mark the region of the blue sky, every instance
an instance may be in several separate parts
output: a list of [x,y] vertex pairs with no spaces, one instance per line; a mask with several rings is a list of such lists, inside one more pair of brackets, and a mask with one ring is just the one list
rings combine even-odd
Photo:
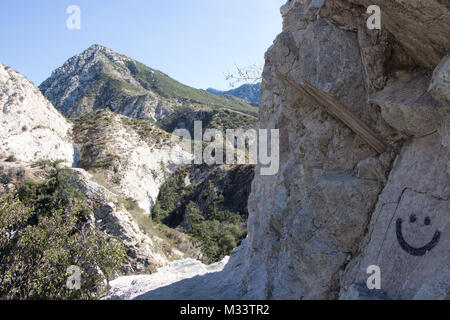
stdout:
[[[60,66],[70,57],[85,50],[94,43],[102,44],[118,52],[129,56],[153,68],[161,70],[182,83],[198,88],[213,87],[219,89],[228,89],[228,83],[224,77],[224,73],[235,71],[234,64],[245,67],[256,63],[262,65],[265,52],[281,29],[281,17],[278,9],[287,0],[69,0],[0,0],[0,62],[9,66],[25,75],[31,81],[38,85],[50,75],[52,70]],[[68,30],[65,23],[70,15],[65,12],[69,5],[78,5],[81,10],[81,30]]]

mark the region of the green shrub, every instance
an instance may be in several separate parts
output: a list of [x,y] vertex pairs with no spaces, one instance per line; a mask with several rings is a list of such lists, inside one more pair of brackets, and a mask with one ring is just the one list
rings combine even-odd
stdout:
[[205,220],[205,219],[202,212],[200,208],[197,204],[192,201],[189,201],[189,203],[186,207],[185,212],[185,219],[188,230],[191,230],[193,226],[198,224]]
[[17,161],[16,157],[13,155],[8,156],[5,160],[7,162],[13,162]]
[[[185,232],[191,236],[197,246],[200,246],[202,251],[207,257],[213,261],[219,261],[225,256],[230,254],[235,247],[246,237],[246,222],[239,212],[233,212],[221,209],[224,199],[222,192],[216,188],[213,182],[210,179],[196,186],[185,186],[184,179],[186,172],[182,169],[166,181],[162,186],[155,205],[152,211],[152,216],[153,220],[163,223],[173,228],[182,226]],[[206,186],[204,197],[200,198],[198,197],[201,187]]]
[[38,182],[31,180],[26,181],[19,189],[17,194],[19,198],[23,203],[33,207],[37,213],[45,215],[54,210],[58,210],[62,209],[68,211],[82,219],[86,218],[92,211],[87,204],[85,196],[80,190],[77,185],[78,179],[76,175],[68,168],[54,168],[51,174],[42,182]]
[[246,228],[239,214],[235,214],[228,212],[227,215],[234,216],[230,221],[220,221],[214,218],[196,223],[192,223],[192,229],[187,232],[195,239],[199,241],[199,243],[202,247],[202,252],[214,261],[219,261],[225,256],[230,254],[235,247],[246,237]]
[[137,213],[143,214],[144,209],[143,211],[139,206],[138,202],[136,199],[129,197],[121,201],[124,206],[126,210],[132,213],[139,212]]
[[[125,251],[122,243],[97,230],[88,228],[85,223],[91,211],[84,196],[77,187],[77,177],[68,169],[54,168],[53,172],[42,182],[28,181],[19,189],[16,196],[10,194],[0,199],[0,299],[95,299],[104,294],[102,284],[121,264],[125,256]],[[68,277],[67,270],[71,265],[78,266],[81,270],[82,281],[80,290],[70,290],[66,285]]]
[[184,185],[184,180],[181,174],[167,180],[161,187],[157,202],[152,211],[152,216],[153,220],[164,223],[169,226],[174,227],[178,225],[183,219],[185,204],[192,194],[192,187]]

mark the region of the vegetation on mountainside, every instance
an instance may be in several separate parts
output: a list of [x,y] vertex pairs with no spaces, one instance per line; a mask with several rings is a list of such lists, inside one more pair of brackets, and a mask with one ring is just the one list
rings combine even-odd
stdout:
[[168,98],[173,98],[183,102],[203,105],[213,107],[230,109],[257,116],[258,114],[258,109],[246,103],[242,103],[237,101],[231,101],[211,94],[204,90],[195,89],[191,87],[182,84],[159,71],[150,68],[141,63],[135,62],[136,71],[133,75],[146,89],[150,89],[156,92],[163,97]]
[[121,153],[114,144],[108,143],[114,140],[114,136],[118,130],[124,129],[131,133],[135,133],[144,141],[153,146],[160,146],[170,144],[170,135],[165,131],[158,128],[154,120],[150,119],[135,119],[117,115],[106,109],[91,112],[79,118],[72,120],[74,124],[73,133],[75,142],[79,146],[82,157],[78,166],[89,171],[94,174],[101,171],[110,171],[117,173],[120,167]]
[[125,117],[121,117],[121,121],[125,126],[134,130],[139,136],[142,140],[146,142],[150,145],[155,145],[170,144],[170,140],[171,138],[170,134],[163,130],[161,130],[153,119],[137,119]]
[[186,258],[191,258],[203,260],[200,250],[194,245],[190,236],[184,233],[180,232],[165,225],[154,221],[139,207],[137,201],[132,198],[121,199],[117,205],[123,205],[128,212],[132,215],[135,221],[143,232],[152,238],[156,236],[164,241],[155,241],[154,246],[159,248],[167,256],[169,260],[175,259],[179,259],[179,257],[173,257],[174,249],[183,253]]
[[[246,237],[246,220],[247,216],[246,205],[251,181],[253,177],[253,170],[251,166],[236,166],[225,174],[214,170],[204,179],[195,184],[185,185],[185,178],[188,173],[188,167],[180,169],[162,185],[156,204],[152,211],[152,218],[173,228],[179,227],[194,238],[201,247],[204,254],[213,261],[218,261],[231,252]],[[234,195],[226,188],[234,188]]]
[[[121,107],[133,102],[132,100],[142,96],[148,95],[151,91],[168,100],[175,100],[185,106],[210,107],[216,109],[228,109],[256,116],[258,115],[258,109],[243,100],[230,100],[212,94],[204,90],[196,89],[185,85],[171,78],[162,72],[151,68],[137,61],[127,61],[126,67],[136,82],[130,84],[129,80],[122,79],[116,74],[108,73],[109,68],[105,67],[96,76],[92,85],[75,103],[77,109],[81,110],[85,110],[87,105],[99,106],[113,110],[119,110]],[[104,63],[114,64],[109,61]],[[110,67],[114,70],[117,66]]]
[[[90,227],[88,222],[92,212],[78,186],[78,178],[70,169],[59,168],[57,161],[44,181],[27,180],[14,194],[3,195],[0,200],[0,299],[95,299],[105,293],[104,281],[118,269],[125,257],[125,249],[120,241]],[[70,266],[78,266],[81,271],[81,289],[71,289],[67,284],[71,275],[68,271]]]
[[[74,128],[73,130],[75,142],[83,147],[80,150],[84,157],[79,164],[79,166],[87,170],[96,169],[104,169],[113,168],[118,160],[118,156],[112,150],[108,150],[107,140],[104,135],[110,124],[112,124],[114,120],[113,118],[114,114],[105,110],[99,110],[87,114],[84,116],[73,120],[74,124]],[[82,161],[85,159],[89,159],[89,161]]]
[[201,121],[202,123],[203,130],[210,129],[217,129],[225,133],[225,129],[242,129],[246,130],[251,128],[255,128],[258,120],[256,117],[224,109],[216,110],[197,110],[191,107],[181,107],[176,109],[173,113],[158,121],[158,125],[167,132],[172,132],[175,130],[180,128],[180,124],[184,124],[184,128],[188,130],[191,134],[192,138],[194,137],[194,121]]

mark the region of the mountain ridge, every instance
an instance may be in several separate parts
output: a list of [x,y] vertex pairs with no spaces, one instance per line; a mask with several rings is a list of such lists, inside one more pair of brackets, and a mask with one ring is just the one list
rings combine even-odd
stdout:
[[161,119],[178,107],[186,105],[195,106],[205,106],[213,108],[225,108],[257,116],[257,109],[242,101],[231,101],[211,94],[203,90],[191,88],[171,78],[166,74],[160,71],[149,67],[131,58],[96,43],[81,53],[70,58],[60,67],[53,71],[50,77],[43,82],[39,87],[41,91],[61,113],[70,118],[76,118],[94,110],[107,108],[116,113],[135,118],[151,118],[155,120]]
[[253,84],[244,84],[239,87],[230,90],[224,91],[219,90],[212,88],[205,89],[206,91],[215,95],[225,97],[223,98],[232,99],[232,97],[241,99],[254,106],[258,107],[261,102],[260,89],[261,91],[261,83],[255,83]]

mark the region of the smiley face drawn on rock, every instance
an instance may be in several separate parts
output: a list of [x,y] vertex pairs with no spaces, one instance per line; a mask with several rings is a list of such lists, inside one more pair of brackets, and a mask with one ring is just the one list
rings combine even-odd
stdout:
[[[402,224],[403,222],[401,218],[398,218],[396,222],[396,229],[397,239],[402,249],[408,253],[414,256],[422,256],[435,247],[439,241],[441,234],[441,232],[437,230],[434,235],[430,242],[423,246],[418,248],[414,247],[407,243],[407,242],[404,238],[402,231]],[[431,218],[427,216],[422,220],[424,221],[419,220],[415,214],[411,214],[409,218],[409,223],[414,224],[418,223],[422,223],[423,227],[427,227],[431,225]]]

